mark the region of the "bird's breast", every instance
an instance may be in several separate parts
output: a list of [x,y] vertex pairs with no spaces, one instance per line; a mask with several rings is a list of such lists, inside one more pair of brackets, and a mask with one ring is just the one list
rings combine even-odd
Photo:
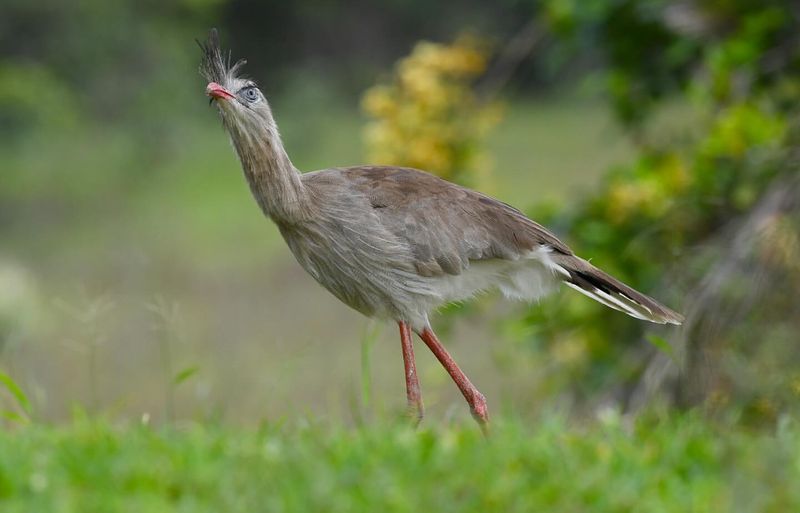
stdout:
[[414,295],[425,288],[411,266],[409,251],[388,234],[379,232],[368,220],[340,219],[333,221],[309,223],[301,227],[285,227],[281,231],[290,249],[301,266],[319,283],[347,305],[368,316],[393,317],[404,305],[415,301]]

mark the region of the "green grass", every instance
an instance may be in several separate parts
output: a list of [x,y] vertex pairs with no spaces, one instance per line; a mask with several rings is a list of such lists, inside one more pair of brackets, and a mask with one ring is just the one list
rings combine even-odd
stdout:
[[648,512],[799,511],[800,495],[800,429],[787,423],[774,433],[754,432],[702,420],[698,415],[676,415],[666,420],[641,420],[629,427],[614,415],[578,427],[555,417],[533,426],[514,421],[496,422],[490,439],[485,441],[474,426],[427,426],[417,432],[402,424],[393,426],[372,425],[351,429],[321,425],[268,425],[256,430],[195,424],[170,429],[145,426],[114,427],[103,421],[82,419],[63,426],[32,425],[0,433],[0,509],[4,512],[226,512],[400,512],[539,511]]

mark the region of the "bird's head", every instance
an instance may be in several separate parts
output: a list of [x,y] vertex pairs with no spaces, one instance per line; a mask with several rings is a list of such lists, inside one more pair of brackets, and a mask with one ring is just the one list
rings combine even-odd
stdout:
[[216,29],[212,29],[206,42],[197,41],[204,55],[200,67],[200,72],[208,82],[205,93],[220,111],[224,123],[234,138],[257,136],[263,129],[274,130],[274,122],[268,102],[254,81],[240,74],[241,67],[247,62],[243,59],[231,63],[230,54],[223,56]]

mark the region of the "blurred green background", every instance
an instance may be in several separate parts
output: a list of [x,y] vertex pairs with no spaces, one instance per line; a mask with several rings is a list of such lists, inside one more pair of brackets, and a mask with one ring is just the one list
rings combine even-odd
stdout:
[[[242,0],[116,1],[4,0],[0,14],[0,369],[26,391],[32,407],[23,409],[9,392],[0,396],[4,410],[45,420],[68,419],[76,406],[114,418],[211,419],[245,423],[312,416],[350,423],[401,412],[405,404],[401,357],[395,325],[370,322],[344,306],[305,275],[252,198],[197,70],[199,51],[194,42],[215,25],[234,58],[243,57],[270,100],[291,158],[302,171],[362,163],[381,153],[373,128],[387,119],[367,99],[376,84],[399,104],[413,109],[415,98],[403,93],[403,58],[420,50],[418,41],[431,41],[450,49],[471,37],[486,63],[478,73],[449,83],[470,100],[451,104],[438,121],[459,128],[490,108],[492,121],[482,130],[457,130],[455,139],[437,142],[449,156],[436,171],[475,186],[523,209],[561,235],[585,258],[688,315],[685,328],[664,330],[604,309],[569,291],[536,305],[512,305],[492,296],[447,310],[433,321],[457,360],[488,398],[493,411],[531,420],[553,409],[580,416],[611,406],[627,413],[653,406],[702,406],[712,413],[769,426],[797,410],[800,391],[797,153],[800,95],[798,10],[794,2],[710,1],[555,0],[342,2],[327,0],[277,3]],[[456,388],[426,350],[418,353],[423,393],[431,422],[469,417]],[[390,142],[400,147],[429,124],[424,118]]]

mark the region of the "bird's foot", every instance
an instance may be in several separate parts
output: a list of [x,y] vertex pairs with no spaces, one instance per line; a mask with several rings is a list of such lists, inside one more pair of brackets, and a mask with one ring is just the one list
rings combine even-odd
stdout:
[[487,402],[484,396],[476,390],[472,394],[471,400],[469,401],[472,415],[479,425],[484,435],[488,437],[489,431],[489,418]]
[[419,402],[409,402],[406,411],[406,415],[413,427],[417,428],[420,424],[424,417],[424,407],[421,401]]

